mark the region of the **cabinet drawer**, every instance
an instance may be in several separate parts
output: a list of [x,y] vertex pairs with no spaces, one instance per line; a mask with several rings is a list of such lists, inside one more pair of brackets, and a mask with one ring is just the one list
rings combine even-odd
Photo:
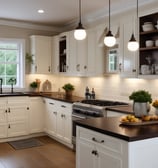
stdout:
[[62,111],[71,113],[72,111],[72,104],[63,102],[59,102],[61,103],[59,105],[62,110]]
[[122,154],[123,149],[121,148],[123,148],[123,144],[122,140],[116,139],[110,136],[99,133],[82,127],[77,127],[77,135],[79,139],[92,143],[95,145],[96,145],[102,148],[106,148],[106,149],[117,153]]

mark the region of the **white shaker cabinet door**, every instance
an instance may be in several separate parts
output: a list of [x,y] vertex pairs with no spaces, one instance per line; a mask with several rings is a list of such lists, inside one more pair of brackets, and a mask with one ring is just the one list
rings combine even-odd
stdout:
[[[122,41],[120,41],[120,58],[119,67],[120,73],[122,77],[137,77],[137,68],[138,52],[133,52],[128,50],[127,45],[130,39],[133,32],[133,31],[135,32],[135,25],[136,27],[135,21],[136,23],[135,17],[131,15],[132,16],[127,17],[124,19],[122,21],[120,32]],[[138,41],[138,38],[135,33],[135,36]]]
[[76,151],[77,151],[76,158],[76,168],[96,168],[95,164],[96,165],[95,157],[92,153],[94,149],[94,148],[93,144],[91,144],[87,142],[81,141],[82,140],[78,141],[78,143]]
[[31,39],[31,53],[33,56],[33,63],[31,67],[31,71],[32,73],[41,74],[51,74],[51,67],[52,49],[52,37],[46,36],[45,36],[34,35],[30,37]]
[[44,103],[42,98],[40,97],[30,97],[30,114],[29,118],[30,126],[30,133],[34,133],[43,132],[44,130],[44,111],[45,113],[44,107]]

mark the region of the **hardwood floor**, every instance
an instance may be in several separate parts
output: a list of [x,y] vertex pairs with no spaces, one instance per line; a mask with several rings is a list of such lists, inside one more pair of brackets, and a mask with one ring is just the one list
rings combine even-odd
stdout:
[[75,153],[70,149],[46,136],[41,137],[37,138],[44,143],[44,145],[39,147],[30,148],[21,150],[16,150],[11,147],[8,143],[0,143],[0,168],[75,168]]

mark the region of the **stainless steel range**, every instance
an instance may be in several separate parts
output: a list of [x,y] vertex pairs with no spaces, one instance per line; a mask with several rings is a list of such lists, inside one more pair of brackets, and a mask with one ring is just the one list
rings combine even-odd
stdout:
[[73,127],[72,128],[72,141],[75,148],[76,140],[76,126],[75,121],[80,120],[91,118],[100,117],[105,117],[107,116],[106,112],[106,108],[108,107],[117,106],[124,106],[129,105],[126,103],[117,101],[101,100],[82,100],[84,101],[74,103],[73,106],[72,119],[72,123]]

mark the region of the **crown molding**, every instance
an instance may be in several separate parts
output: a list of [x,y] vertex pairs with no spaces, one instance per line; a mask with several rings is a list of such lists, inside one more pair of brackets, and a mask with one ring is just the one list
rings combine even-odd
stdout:
[[[39,24],[26,22],[13,20],[8,20],[1,18],[0,19],[0,25],[10,26],[15,27],[29,29],[46,31],[50,31],[55,34],[58,34],[62,32],[72,30],[76,28],[78,23],[78,18],[76,18],[68,22],[64,25],[60,26],[52,26]],[[84,16],[82,19],[82,22],[85,28],[92,26],[90,25],[100,21],[104,21],[107,17],[108,15],[108,11],[107,7],[102,8],[102,9]],[[133,1],[128,1],[127,3],[123,5],[120,3],[116,4],[111,6],[111,15],[115,15],[120,14],[124,12],[126,12],[130,10],[134,10],[136,7],[136,2],[135,0]],[[157,6],[157,2],[158,4],[157,0],[139,0],[139,7],[147,6],[150,4],[156,4],[155,6]]]
[[11,20],[0,19],[0,25],[10,26],[20,28],[31,29],[35,30],[50,31],[54,33],[59,33],[63,31],[63,28],[54,26],[49,26],[43,25],[32,23],[22,22]]
[[[84,16],[83,18],[82,16],[82,22],[84,26],[85,24],[85,27],[89,27],[90,25],[100,21],[106,20],[106,19],[108,16],[108,11],[107,7],[106,7],[102,8],[103,9],[97,11]],[[128,11],[135,10],[136,8],[136,1],[131,1],[127,2],[127,3],[123,5],[120,3],[116,4],[115,6],[111,6],[111,16],[114,15],[120,14]],[[78,24],[76,20],[74,19],[67,23],[68,24],[63,25],[63,29],[66,30],[72,29],[72,28],[74,29],[77,25]],[[146,6],[146,7],[150,4],[158,3],[157,0],[139,0],[139,8]]]

